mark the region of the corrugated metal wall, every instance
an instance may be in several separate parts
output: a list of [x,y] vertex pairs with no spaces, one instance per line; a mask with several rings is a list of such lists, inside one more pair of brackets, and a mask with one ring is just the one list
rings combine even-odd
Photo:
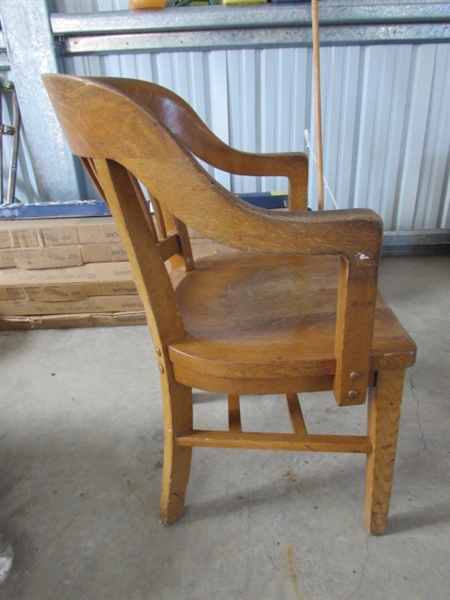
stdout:
[[[383,217],[387,230],[412,230],[450,228],[449,147],[450,134],[449,93],[449,49],[445,44],[323,48],[322,53],[324,164],[325,175],[339,207],[362,206],[373,208]],[[307,150],[303,130],[308,129],[314,141],[314,119],[311,84],[311,50],[306,48],[291,49],[221,51],[102,57],[72,57],[64,59],[67,72],[80,75],[116,75],[145,79],[169,87],[185,98],[222,140],[244,150],[263,152]],[[215,176],[221,183],[237,192],[286,189],[286,182],[272,178],[261,181],[249,178],[233,177],[215,172]],[[311,175],[309,197],[315,199],[315,177]],[[332,208],[329,195],[326,204]]]
[[[446,44],[407,45],[329,47],[321,49],[322,73],[324,168],[326,178],[339,207],[366,206],[375,209],[384,219],[386,230],[416,230],[450,228],[450,89],[449,66],[450,46]],[[221,139],[243,150],[263,152],[307,150],[304,134],[306,128],[314,141],[314,115],[312,103],[311,48],[246,50],[65,58],[66,72],[82,75],[118,75],[154,81],[172,89],[186,99]],[[219,181],[236,192],[262,191],[286,188],[284,181],[271,178],[261,181],[213,172]],[[57,0],[56,5],[59,12],[96,11],[128,8],[127,0]],[[313,208],[316,195],[316,184],[312,163],[309,195]],[[331,209],[332,201],[328,194],[326,203]]]
[[[364,206],[373,208],[383,217],[386,230],[421,230],[450,228],[449,148],[450,144],[450,44],[411,44],[326,47],[322,49],[322,97],[325,175],[339,207]],[[219,137],[242,150],[263,152],[288,151],[308,151],[303,131],[308,130],[314,147],[314,115],[312,102],[311,49],[302,47],[293,49],[235,50],[222,51],[130,54],[99,56],[69,56],[63,59],[65,72],[79,75],[111,75],[138,78],[156,82],[174,90],[188,101]],[[234,177],[211,171],[220,182],[236,192],[266,191],[286,188],[286,181],[273,178],[260,181],[255,178]],[[62,12],[85,12],[128,8],[128,0],[54,0],[55,10]],[[311,158],[309,197],[314,208],[316,195],[314,162]],[[325,206],[333,208],[328,195]]]

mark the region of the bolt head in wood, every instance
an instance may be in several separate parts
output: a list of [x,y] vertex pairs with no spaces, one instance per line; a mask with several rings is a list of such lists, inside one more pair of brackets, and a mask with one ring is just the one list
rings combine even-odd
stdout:
[[159,364],[159,369],[161,373],[164,373],[164,366],[161,364]]
[[350,374],[350,379],[351,381],[355,381],[359,379],[360,379],[361,375],[362,374],[358,371],[352,371]]
[[355,389],[348,391],[348,395],[349,399],[353,400],[357,399],[359,395],[359,391]]

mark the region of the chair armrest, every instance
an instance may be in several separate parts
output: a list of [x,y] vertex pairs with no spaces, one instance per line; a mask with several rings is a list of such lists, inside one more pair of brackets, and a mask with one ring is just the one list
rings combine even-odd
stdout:
[[[279,234],[287,251],[299,242],[298,234],[302,237],[302,254],[337,254],[341,257],[338,290],[335,347],[336,363],[336,371],[333,389],[334,396],[339,405],[354,405],[364,403],[370,376],[370,359],[376,302],[378,270],[382,239],[382,222],[379,216],[369,210],[356,210],[295,214],[284,217],[289,223]],[[264,238],[266,249],[277,247],[276,240]]]
[[[193,228],[223,244],[240,249],[266,253],[308,255],[333,255],[341,257],[338,291],[335,348],[336,368],[333,392],[338,405],[355,405],[364,403],[371,373],[370,361],[376,301],[378,269],[382,238],[382,220],[372,210],[364,209],[335,211],[291,213],[279,213],[249,207],[237,199],[232,201],[235,207],[229,211],[205,211],[208,220],[190,219],[188,214],[179,216]],[[236,212],[237,203],[241,204]]]
[[293,211],[302,211],[307,209],[308,157],[303,153],[274,153],[260,154],[240,151],[226,144],[211,131],[187,102],[171,91],[157,84],[125,78],[99,77],[90,80],[113,87],[125,93],[156,115],[173,134],[197,157],[212,166],[226,172],[239,175],[258,176],[285,176],[289,182],[289,209]]
[[282,176],[287,178],[289,182],[288,208],[292,211],[307,211],[308,165],[308,156],[303,153],[268,153],[262,154],[243,152],[227,145],[217,138],[213,146],[212,141],[213,134],[208,130],[210,142],[205,138],[205,149],[204,156],[193,152],[200,158],[216,168],[233,174],[253,176]]

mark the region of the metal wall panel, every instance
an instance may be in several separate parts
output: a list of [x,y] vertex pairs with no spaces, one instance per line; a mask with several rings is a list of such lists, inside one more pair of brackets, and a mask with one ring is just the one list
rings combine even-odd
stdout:
[[[450,229],[450,80],[449,75],[450,43],[424,43],[325,46],[321,49],[324,153],[324,170],[328,185],[339,207],[368,206],[380,213],[388,231]],[[61,59],[63,70],[76,75],[110,75],[139,78],[160,83],[184,97],[223,141],[244,150],[262,152],[291,151],[309,151],[304,133],[307,129],[314,149],[314,111],[312,99],[312,51],[307,45],[293,48],[238,49],[180,52],[151,52],[69,55]],[[287,182],[280,178],[258,178],[231,176],[210,168],[210,172],[225,186],[236,192],[286,190]],[[128,9],[128,0],[52,0],[53,9],[60,13],[83,13]],[[25,202],[37,200],[36,186],[23,143],[21,162],[25,167],[16,196]],[[315,164],[310,153],[310,205],[316,207],[316,185]],[[333,208],[333,201],[326,193],[326,208]],[[95,191],[89,186],[88,193],[92,197]],[[20,185],[25,192],[21,198]]]
[[[449,62],[450,44],[407,45],[392,45],[327,47],[321,50],[324,154],[324,168],[326,179],[339,207],[371,207],[382,215],[387,230],[415,230],[448,228],[450,224],[449,169],[450,117]],[[256,49],[198,52],[70,57],[64,59],[66,72],[80,75],[114,75],[139,78],[160,83],[184,97],[222,140],[244,150],[262,152],[291,151],[308,151],[303,131],[308,130],[314,147],[314,112],[312,100],[311,48]],[[286,188],[286,182],[279,178],[270,178],[260,181],[255,178],[234,177],[212,170],[212,174],[224,185],[236,192],[267,191]],[[311,157],[309,196],[312,208],[316,203],[315,164]],[[325,206],[333,208],[332,201],[328,193]]]
[[[14,195],[16,199],[22,203],[27,204],[38,202],[39,197],[36,180],[27,142],[26,131],[21,127],[18,153],[15,191]],[[12,141],[12,137],[8,135],[2,135],[2,173],[3,199],[5,203],[7,199],[7,188],[8,176],[10,168],[10,157]],[[13,113],[11,93],[6,92],[1,95],[2,108],[1,112],[3,124],[11,126],[13,123]],[[2,78],[8,81],[13,81],[12,75],[9,70],[2,70],[0,74]]]

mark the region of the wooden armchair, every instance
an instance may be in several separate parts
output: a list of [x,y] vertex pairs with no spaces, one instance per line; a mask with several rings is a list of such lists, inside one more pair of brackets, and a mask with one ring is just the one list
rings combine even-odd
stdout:
[[[126,248],[148,320],[159,367],[164,408],[164,460],[160,516],[163,523],[173,523],[183,512],[193,446],[322,452],[357,452],[366,454],[366,525],[371,534],[383,534],[388,512],[405,369],[414,363],[416,347],[377,291],[377,277],[382,231],[381,219],[370,210],[277,213],[249,206],[214,181],[192,156],[191,151],[212,164],[242,173],[287,175],[290,180],[291,206],[306,208],[306,158],[301,155],[255,157],[234,151],[228,159],[225,145],[215,138],[187,105],[170,92],[152,84],[111,79],[83,79],[61,75],[46,75],[43,79],[72,152],[80,157],[107,201]],[[308,434],[297,396],[298,392],[332,390],[339,405],[363,404],[368,396],[368,427],[366,436]],[[242,432],[239,403],[241,394],[284,394],[289,410],[293,433]],[[192,388],[228,394],[229,430],[207,431],[193,428]],[[186,226],[241,252],[213,256],[193,262]],[[156,228],[138,182],[145,186],[154,202],[157,224]],[[164,263],[171,259],[170,273]]]

